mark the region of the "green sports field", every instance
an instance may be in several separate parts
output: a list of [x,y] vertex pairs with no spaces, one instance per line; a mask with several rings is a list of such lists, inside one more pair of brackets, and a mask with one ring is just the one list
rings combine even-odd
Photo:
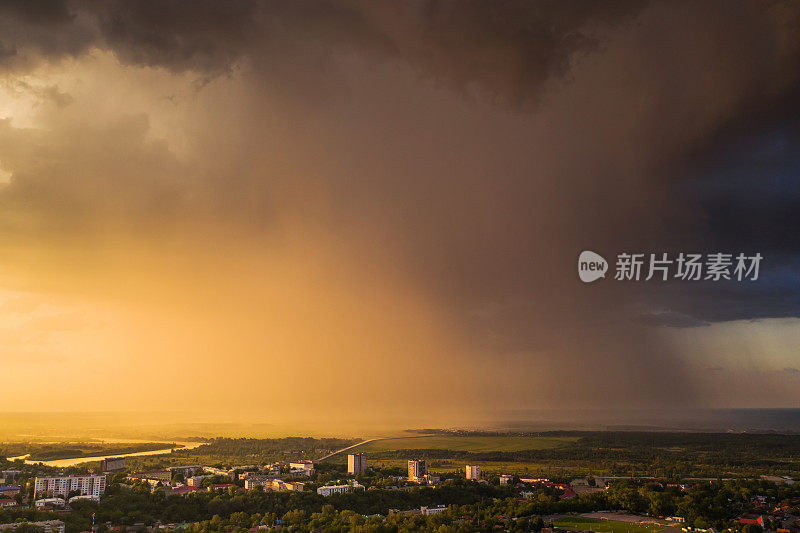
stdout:
[[601,533],[655,533],[664,529],[666,526],[647,523],[632,523],[619,521],[577,517],[571,517],[554,521],[553,525],[558,528],[579,531],[593,531]]
[[366,453],[398,450],[417,449],[438,449],[474,452],[490,452],[494,451],[511,452],[525,450],[546,449],[567,446],[575,442],[579,437],[554,437],[498,436],[438,436],[403,437],[377,440],[358,447],[356,451]]

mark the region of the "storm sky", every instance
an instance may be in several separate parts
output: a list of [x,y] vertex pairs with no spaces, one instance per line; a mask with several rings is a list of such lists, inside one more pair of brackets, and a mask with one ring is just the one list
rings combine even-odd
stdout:
[[[249,414],[263,420],[301,419],[327,425],[346,420],[464,424],[514,410],[561,408],[797,407],[800,400],[800,34],[800,2],[499,2],[466,2],[7,1],[0,3],[0,371],[4,377],[3,410],[155,410]],[[618,253],[762,253],[760,278],[750,282],[623,282],[608,278],[586,285],[577,278],[576,259],[582,250],[594,250],[613,262]]]

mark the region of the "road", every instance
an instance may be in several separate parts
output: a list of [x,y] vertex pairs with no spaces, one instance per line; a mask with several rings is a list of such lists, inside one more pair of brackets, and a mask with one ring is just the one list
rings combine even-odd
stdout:
[[373,439],[368,439],[358,443],[339,450],[317,459],[313,462],[320,462],[334,456],[349,450],[368,443],[380,440],[384,440],[387,438],[371,438]]
[[420,438],[424,438],[432,435],[424,434],[422,435],[412,435],[408,436],[404,435],[400,436],[395,435],[395,436],[372,438],[347,447],[329,454],[321,458],[315,460],[315,462],[319,462],[325,460],[338,454],[357,447],[371,442],[386,440],[401,439]]

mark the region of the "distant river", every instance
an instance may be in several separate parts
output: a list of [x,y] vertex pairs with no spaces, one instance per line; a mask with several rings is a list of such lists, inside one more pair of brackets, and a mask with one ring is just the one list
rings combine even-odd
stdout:
[[[36,464],[41,463],[48,466],[57,467],[68,467],[92,461],[98,461],[113,457],[125,457],[142,456],[163,454],[172,452],[173,447],[163,449],[123,454],[118,454],[99,456],[84,456],[73,458],[44,461],[36,461],[27,459],[30,454],[9,458],[7,460],[24,459],[27,464]],[[143,443],[154,442],[151,440],[120,439],[97,439],[102,443]],[[205,442],[175,442],[176,449],[187,450],[196,448]]]

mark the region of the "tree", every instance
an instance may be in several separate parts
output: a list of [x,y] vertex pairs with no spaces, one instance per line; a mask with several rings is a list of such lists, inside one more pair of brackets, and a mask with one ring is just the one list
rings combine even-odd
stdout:
[[15,533],[44,533],[44,529],[43,527],[28,523],[22,523],[17,525],[15,529]]
[[743,528],[742,529],[742,533],[762,533],[763,529],[758,525],[754,524],[745,524]]

